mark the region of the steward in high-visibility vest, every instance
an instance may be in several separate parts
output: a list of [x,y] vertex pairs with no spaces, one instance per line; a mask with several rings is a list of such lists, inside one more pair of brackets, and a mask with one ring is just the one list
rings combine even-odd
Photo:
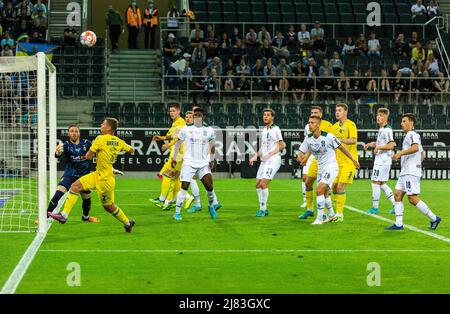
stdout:
[[137,49],[137,39],[139,31],[142,26],[142,16],[139,7],[137,7],[136,2],[137,1],[133,0],[132,1],[131,5],[127,8],[126,15],[126,21],[129,33],[128,42],[128,48],[131,49]]
[[151,49],[155,49],[156,40],[155,36],[159,21],[158,20],[159,13],[157,8],[153,6],[153,1],[149,0],[147,6],[144,11],[144,21],[145,35],[145,39],[144,44],[146,49],[149,48],[149,33],[150,35],[150,47]]

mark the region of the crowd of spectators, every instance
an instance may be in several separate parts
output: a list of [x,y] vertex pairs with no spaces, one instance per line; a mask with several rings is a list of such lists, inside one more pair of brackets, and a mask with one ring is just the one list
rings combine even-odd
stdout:
[[[241,33],[242,26],[236,25],[232,32],[216,34],[213,24],[205,25],[195,24],[186,40],[178,40],[173,33],[169,33],[163,47],[165,71],[170,76],[165,82],[169,84],[168,89],[178,84],[183,89],[190,83],[190,89],[203,90],[208,99],[219,90],[228,92],[239,91],[285,91],[295,100],[303,100],[314,97],[318,91],[328,91],[330,98],[338,93],[349,93],[358,104],[363,93],[372,92],[388,93],[394,102],[400,101],[402,95],[416,93],[424,103],[430,102],[431,92],[449,93],[449,83],[440,58],[431,41],[419,40],[416,30],[409,34],[399,33],[397,38],[380,38],[374,30],[366,34],[362,33],[356,38],[349,36],[345,38],[331,38],[321,26],[320,21],[316,21],[311,29],[306,24],[289,26],[286,33],[277,28],[274,35],[263,25],[257,28],[249,27],[245,33]],[[413,14],[440,14],[432,0],[427,8],[420,12],[412,7]],[[184,65],[175,71],[171,64],[181,58]],[[421,0],[417,0],[417,6],[421,5]]]
[[0,0],[0,29],[1,49],[0,56],[14,56],[18,41],[38,43],[46,43],[47,21],[47,0],[36,0],[32,1],[28,0]]

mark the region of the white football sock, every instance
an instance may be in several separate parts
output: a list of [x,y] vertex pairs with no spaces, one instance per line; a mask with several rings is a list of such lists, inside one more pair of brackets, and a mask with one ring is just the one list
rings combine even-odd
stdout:
[[258,198],[258,202],[261,203],[261,199],[262,195],[261,191],[263,191],[259,188],[256,189],[256,190]]
[[161,194],[159,197],[159,201],[162,202],[164,202],[166,198],[166,196]]
[[436,221],[436,216],[422,200],[421,200],[416,204],[416,208],[418,208],[420,212],[421,212],[425,215],[429,217],[430,221],[432,222]]
[[325,204],[325,196],[323,195],[319,195],[321,196],[316,196],[317,206],[318,211],[316,220],[317,219],[321,221],[323,220],[323,216]]
[[303,202],[306,202],[306,185],[304,181],[302,181],[302,188]]
[[181,188],[177,195],[176,208],[176,213],[181,213],[181,209],[185,199],[186,193],[187,191]]
[[385,183],[381,185],[381,188],[385,194],[387,198],[391,201],[392,205],[395,205],[395,201],[394,194],[391,188]]
[[331,217],[335,215],[335,213],[333,209],[333,207],[332,200],[330,196],[327,196],[325,199],[325,207],[327,208],[328,212],[328,216]]
[[200,192],[199,187],[196,180],[194,179],[192,179],[190,183],[191,190],[192,194],[194,197],[195,201],[195,205],[201,206],[200,205]]
[[379,208],[379,202],[381,193],[381,189],[380,185],[372,183],[372,198],[373,208]]
[[404,207],[403,202],[395,202],[395,210],[396,220],[395,225],[399,227],[403,225],[403,215]]
[[213,189],[212,191],[207,191],[208,202],[209,206],[215,205],[218,204],[217,198],[215,193]]
[[260,209],[265,211],[266,209],[267,211],[267,202],[269,194],[269,190],[268,188],[266,189],[261,189],[261,196],[260,205]]

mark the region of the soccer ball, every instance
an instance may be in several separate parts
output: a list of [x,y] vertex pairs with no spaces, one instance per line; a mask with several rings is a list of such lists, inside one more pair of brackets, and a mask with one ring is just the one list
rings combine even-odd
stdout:
[[80,42],[83,46],[92,47],[95,45],[97,38],[96,34],[94,32],[90,31],[84,31],[80,36]]

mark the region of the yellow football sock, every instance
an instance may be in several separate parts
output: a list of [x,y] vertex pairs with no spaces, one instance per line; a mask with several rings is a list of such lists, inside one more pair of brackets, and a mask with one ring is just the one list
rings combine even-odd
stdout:
[[333,208],[337,208],[336,202],[337,204],[336,199],[336,193],[333,193],[332,198],[332,200]]
[[175,179],[177,180],[173,180],[172,196],[171,200],[174,201],[176,201],[179,190],[180,192],[181,187],[181,183],[180,179]]
[[173,180],[165,176],[164,175],[162,180],[161,187],[161,196],[165,197],[165,200],[168,200],[169,196],[169,193],[171,188],[172,182]]
[[306,206],[307,210],[314,210],[313,203],[313,190],[306,190]]
[[79,193],[75,193],[70,190],[69,190],[67,199],[66,199],[63,210],[61,214],[66,218],[69,216],[72,209],[76,203],[78,199],[79,195]]
[[336,196],[336,212],[341,215],[343,215],[345,203],[346,201],[346,193],[344,192],[340,193],[339,192]]
[[129,221],[128,217],[125,214],[119,207],[116,207],[116,209],[112,214],[114,217],[125,225],[127,225]]

